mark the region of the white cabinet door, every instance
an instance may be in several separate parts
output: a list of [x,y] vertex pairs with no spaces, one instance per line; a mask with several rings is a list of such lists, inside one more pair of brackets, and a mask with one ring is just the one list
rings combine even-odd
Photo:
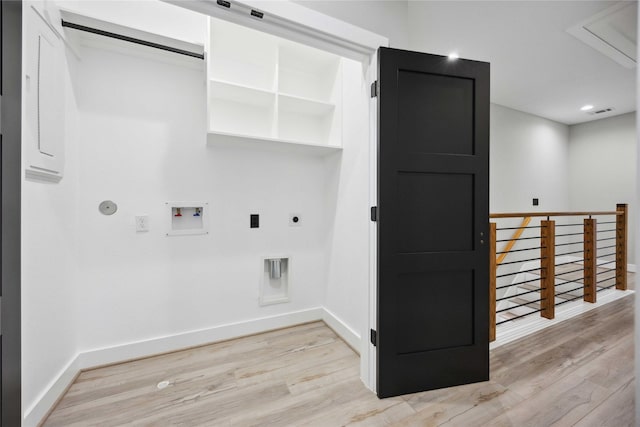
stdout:
[[58,182],[62,177],[64,162],[65,117],[65,80],[63,72],[64,46],[58,35],[37,11],[32,8],[28,10],[26,38],[27,48],[26,53],[27,59],[25,75],[26,122],[25,137],[26,153],[26,175],[31,178]]

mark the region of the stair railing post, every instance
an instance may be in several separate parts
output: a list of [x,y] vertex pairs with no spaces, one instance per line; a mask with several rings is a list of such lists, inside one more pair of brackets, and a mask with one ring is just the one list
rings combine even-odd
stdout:
[[541,279],[540,283],[541,289],[540,293],[541,303],[541,316],[548,319],[553,319],[555,316],[555,220],[543,220],[541,223],[541,258],[540,263]]
[[627,226],[628,204],[617,204],[616,211],[620,213],[616,217],[616,289],[621,290],[627,290]]
[[584,236],[583,246],[584,244],[583,257],[584,268],[583,279],[584,286],[583,297],[584,301],[592,303],[596,303],[596,282],[597,272],[596,268],[597,250],[597,225],[595,219],[585,218],[584,221]]
[[491,342],[495,341],[496,337],[496,273],[497,268],[496,255],[496,238],[497,232],[496,223],[492,222],[490,224],[489,249],[489,317],[489,341]]

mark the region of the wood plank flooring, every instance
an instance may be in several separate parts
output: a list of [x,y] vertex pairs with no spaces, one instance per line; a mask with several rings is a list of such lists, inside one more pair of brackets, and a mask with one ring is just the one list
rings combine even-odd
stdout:
[[[48,426],[173,426],[484,426],[634,426],[634,395],[633,300],[633,295],[614,302],[491,351],[491,381],[380,400],[359,381],[359,357],[323,323],[319,322],[83,372],[43,425]],[[166,388],[158,389],[157,384],[162,381],[170,382]]]

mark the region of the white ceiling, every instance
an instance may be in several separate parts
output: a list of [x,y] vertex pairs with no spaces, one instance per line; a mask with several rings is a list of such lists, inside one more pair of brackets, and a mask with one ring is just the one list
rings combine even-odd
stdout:
[[[591,17],[621,2],[603,1],[408,1],[409,43],[411,49],[440,54],[458,51],[459,57],[491,62],[491,102],[567,124],[574,124],[635,111],[636,89],[636,68],[627,68],[567,32],[571,28],[588,21]],[[593,104],[596,109],[613,108],[612,112],[594,115],[579,111],[584,104]],[[629,35],[629,27],[636,25],[637,16],[627,17],[620,33]]]

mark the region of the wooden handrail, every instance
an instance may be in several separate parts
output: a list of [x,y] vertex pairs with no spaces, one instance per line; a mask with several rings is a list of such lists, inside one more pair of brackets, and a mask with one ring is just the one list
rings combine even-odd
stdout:
[[512,249],[516,242],[522,235],[526,227],[531,221],[531,217],[525,217],[522,222],[518,229],[515,230],[511,238],[507,243],[503,249],[502,253],[498,256],[496,261],[496,265],[500,265],[506,257],[508,253]]
[[594,211],[592,212],[532,212],[510,213],[494,213],[489,215],[489,218],[506,218],[529,217],[548,217],[571,216],[587,216],[610,215],[623,215],[623,212],[619,211]]

